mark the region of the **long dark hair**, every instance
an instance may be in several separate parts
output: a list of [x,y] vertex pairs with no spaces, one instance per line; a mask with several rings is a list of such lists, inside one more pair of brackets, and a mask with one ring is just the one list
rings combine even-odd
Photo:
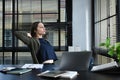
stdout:
[[38,24],[41,22],[34,22],[31,26],[31,35],[32,37],[36,37],[36,32],[35,31],[37,30]]

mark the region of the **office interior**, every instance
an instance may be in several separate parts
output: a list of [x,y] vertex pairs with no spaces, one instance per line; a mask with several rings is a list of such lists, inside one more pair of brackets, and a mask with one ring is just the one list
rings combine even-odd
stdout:
[[14,31],[17,30],[26,31],[30,32],[30,26],[33,22],[38,21],[39,21],[44,23],[47,30],[47,38],[54,47],[57,55],[58,55],[59,59],[61,56],[63,51],[69,51],[69,47],[77,47],[82,51],[91,51],[93,52],[93,56],[95,60],[95,63],[100,64],[111,62],[113,59],[100,55],[96,54],[95,50],[96,46],[98,48],[105,48],[99,46],[100,43],[105,41],[107,36],[111,38],[111,44],[113,44],[120,41],[120,21],[120,1],[118,0],[0,0],[0,29],[0,64],[19,64],[32,63],[32,59],[31,56],[30,51],[26,45],[15,37],[14,35]]

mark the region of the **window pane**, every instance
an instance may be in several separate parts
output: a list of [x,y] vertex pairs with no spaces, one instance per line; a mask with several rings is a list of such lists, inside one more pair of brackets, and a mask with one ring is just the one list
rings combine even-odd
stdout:
[[65,8],[61,8],[61,14],[60,12],[61,15],[60,20],[61,18],[61,22],[65,22],[65,11],[66,13]]
[[5,52],[4,55],[4,64],[11,64],[12,62],[12,52]]
[[100,5],[101,7],[100,2],[102,0],[95,0],[95,13],[94,11],[95,15],[95,22],[99,21],[101,19],[100,15],[101,16],[100,10],[101,12],[101,8]]
[[98,47],[99,47],[100,39],[100,23],[96,23],[95,26],[95,33],[94,31],[95,37],[95,46]]
[[115,16],[111,18],[110,19],[110,33],[111,31],[110,35],[111,39],[111,44],[114,44],[116,41],[116,31],[117,33],[116,29],[116,25],[117,27],[116,22],[116,16]]
[[110,16],[116,14],[116,0],[110,0]]
[[42,0],[42,13],[58,13],[58,0]]
[[104,21],[103,21],[99,23],[98,22],[95,26],[95,43],[96,47],[101,47],[98,45],[102,42],[105,42],[107,35],[107,20],[106,20]]
[[31,53],[29,52],[19,52],[17,53],[18,55],[18,64],[33,63]]
[[30,11],[30,13],[36,13],[34,12],[39,13],[41,12],[41,0],[18,0],[18,5],[19,13],[23,13],[25,10],[25,12]]
[[105,18],[107,18],[107,0],[101,0],[101,20]]
[[4,43],[5,47],[12,47],[12,15],[6,15],[5,18],[5,32],[4,34],[5,44]]
[[58,18],[58,14],[43,14],[43,22],[57,22]]
[[30,6],[31,0],[18,0],[19,6],[19,13],[23,13],[25,10],[26,12],[31,10],[31,4]]
[[61,0],[60,11],[60,16],[61,22],[65,22],[65,11],[66,13],[65,8],[66,10],[65,5],[65,1],[67,0]]
[[41,23],[41,14],[33,14],[32,16],[31,14],[32,20],[32,22],[36,21],[40,21]]
[[107,20],[103,21],[101,23],[101,29],[100,32],[101,30],[100,34],[101,32],[100,36],[101,34],[100,38],[101,37],[100,41],[101,39],[101,42],[105,42],[108,32],[107,31],[108,27],[107,26]]
[[6,29],[5,32],[5,47],[12,47],[12,34],[11,29]]
[[[47,38],[50,43],[54,46],[58,46],[58,31],[53,28],[50,29],[46,31],[49,32],[47,34]],[[49,28],[50,28],[50,27],[49,26]]]
[[5,11],[8,11],[5,13],[12,13],[12,0],[5,0]]
[[58,18],[58,0],[43,0],[42,3],[42,18],[43,22],[57,22]]
[[66,34],[65,30],[61,30],[61,41],[60,39],[61,43],[61,50],[65,50],[66,43],[67,41],[66,42],[67,38],[66,40]]
[[29,0],[31,1],[30,5],[31,3],[31,9],[32,13],[40,13],[41,11],[41,0]]

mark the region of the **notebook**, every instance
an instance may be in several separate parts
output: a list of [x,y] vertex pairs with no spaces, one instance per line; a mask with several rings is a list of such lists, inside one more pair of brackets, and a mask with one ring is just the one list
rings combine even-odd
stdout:
[[75,71],[88,70],[90,61],[92,55],[91,51],[83,51],[79,52],[65,52],[62,54],[62,58],[58,69],[61,70],[70,70]]
[[101,71],[110,70],[110,69],[119,67],[116,61],[114,61],[112,62],[103,64],[94,66],[92,67],[91,71],[95,72],[96,71]]
[[47,70],[39,74],[37,74],[37,76],[41,76],[46,77],[56,78],[60,76],[61,74],[65,73],[65,71],[61,71],[57,70],[58,71],[54,70],[50,71],[51,70]]
[[6,67],[2,69],[1,68],[0,72],[10,74],[23,74],[31,71],[32,69],[21,68],[11,67]]
[[68,79],[66,78],[71,79],[72,79],[76,77],[78,74],[76,71],[66,71],[52,70],[53,71],[48,70],[46,71],[45,71],[39,74],[36,75],[38,76],[50,78],[63,78]]
[[94,67],[90,70],[93,72],[107,73],[111,73],[109,74],[113,73],[117,73],[118,74],[119,73],[120,75],[120,68],[119,64],[115,61],[107,63],[104,64],[93,66]]
[[15,68],[15,69],[8,71],[5,73],[12,74],[18,74],[18,75],[26,73],[31,71],[32,69],[19,68]]

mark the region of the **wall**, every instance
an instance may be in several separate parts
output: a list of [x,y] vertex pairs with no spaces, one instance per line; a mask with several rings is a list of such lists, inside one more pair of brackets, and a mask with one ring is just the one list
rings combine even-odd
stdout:
[[83,52],[85,50],[90,51],[91,49],[91,0],[73,0],[73,13],[72,15],[73,19],[72,21],[73,25],[72,23],[73,29],[73,37],[72,41],[73,39],[73,44],[71,45],[75,46],[80,47],[80,48]]

